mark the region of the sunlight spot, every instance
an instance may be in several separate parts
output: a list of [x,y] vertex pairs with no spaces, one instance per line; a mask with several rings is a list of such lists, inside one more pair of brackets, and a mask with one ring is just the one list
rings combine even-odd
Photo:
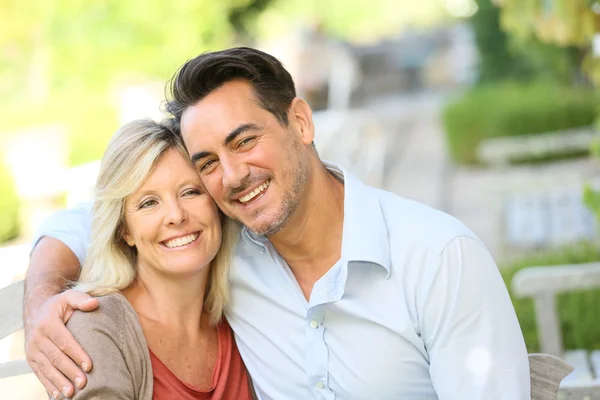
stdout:
[[445,0],[445,7],[447,11],[451,16],[459,18],[464,18],[469,17],[473,15],[478,11],[478,7],[474,0]]
[[491,368],[492,364],[491,356],[489,351],[485,348],[481,347],[474,347],[467,355],[466,360],[466,364],[467,368],[475,377],[479,377],[483,378],[488,374]]

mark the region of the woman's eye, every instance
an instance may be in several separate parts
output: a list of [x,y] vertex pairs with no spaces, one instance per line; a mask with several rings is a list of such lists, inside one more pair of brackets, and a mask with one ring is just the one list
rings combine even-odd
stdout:
[[186,191],[182,194],[185,196],[194,196],[200,194],[200,191],[196,189],[191,189]]
[[154,206],[154,205],[158,203],[154,200],[148,200],[142,203],[141,203],[139,207],[140,209],[147,208]]

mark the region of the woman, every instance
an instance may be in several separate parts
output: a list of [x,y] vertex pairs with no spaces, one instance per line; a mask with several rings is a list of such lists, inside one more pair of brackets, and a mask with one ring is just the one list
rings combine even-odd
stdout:
[[100,297],[100,307],[93,313],[76,312],[66,325],[94,361],[93,370],[89,373],[87,386],[74,394],[73,399],[251,399],[251,391],[247,375],[229,327],[222,316],[228,297],[228,268],[233,246],[239,232],[236,224],[223,216],[205,190],[182,144],[167,125],[144,120],[127,124],[116,133],[105,152],[97,182],[92,225],[92,243],[76,289]]

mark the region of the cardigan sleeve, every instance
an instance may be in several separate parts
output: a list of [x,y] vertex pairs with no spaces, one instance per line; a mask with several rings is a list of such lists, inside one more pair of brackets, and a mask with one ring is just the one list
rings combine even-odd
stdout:
[[76,391],[72,399],[79,400],[105,399],[150,400],[152,396],[152,373],[147,346],[136,315],[125,303],[124,297],[119,298],[114,295],[109,295],[100,298],[100,305],[97,310],[90,312],[75,311],[68,323],[67,327],[91,358],[93,363],[92,370],[87,374],[88,382],[84,388]]

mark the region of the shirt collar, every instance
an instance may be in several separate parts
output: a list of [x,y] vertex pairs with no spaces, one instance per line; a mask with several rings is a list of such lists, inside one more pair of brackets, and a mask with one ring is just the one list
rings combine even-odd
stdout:
[[333,173],[343,178],[344,182],[344,215],[342,245],[342,259],[348,262],[357,261],[371,263],[382,267],[386,270],[388,278],[390,273],[390,254],[388,233],[380,203],[374,189],[366,185],[348,171],[333,163],[325,162],[326,167]]
[[[388,233],[380,203],[373,189],[364,184],[354,176],[337,164],[326,161],[322,161],[327,169],[344,183],[344,214],[342,244],[342,260],[348,262],[356,261],[372,263],[383,267],[387,272],[388,278],[390,273],[390,257]],[[268,238],[254,234],[244,226],[243,235],[247,241],[263,250],[270,245]]]

